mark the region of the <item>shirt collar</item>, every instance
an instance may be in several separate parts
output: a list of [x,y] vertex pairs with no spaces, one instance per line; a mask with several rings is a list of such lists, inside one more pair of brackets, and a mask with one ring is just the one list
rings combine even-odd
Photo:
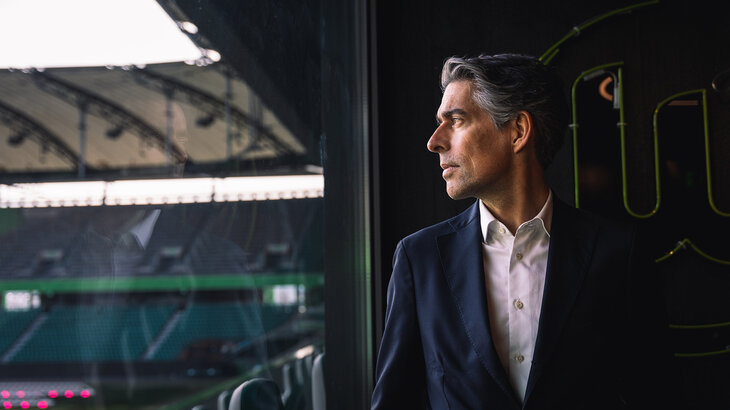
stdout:
[[[553,202],[552,192],[549,188],[548,192],[548,196],[542,208],[537,215],[530,220],[523,223],[523,225],[532,223],[533,221],[537,221],[549,238],[551,226]],[[480,219],[482,235],[482,241],[487,242],[490,224],[494,223],[493,225],[502,224],[493,215],[482,201],[479,200]]]
[[158,209],[156,209],[151,212],[140,222],[129,230],[128,232],[135,238],[142,249],[145,249],[147,246],[154,229],[156,222],[161,211]]

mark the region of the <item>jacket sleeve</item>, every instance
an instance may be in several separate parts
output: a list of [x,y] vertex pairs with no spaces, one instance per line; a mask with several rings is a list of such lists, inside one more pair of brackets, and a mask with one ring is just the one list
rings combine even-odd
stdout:
[[388,287],[385,327],[376,364],[375,386],[372,399],[372,409],[391,409],[424,408],[426,398],[424,357],[419,328],[412,267],[406,251],[406,246],[402,240],[396,248],[393,261],[393,270]]

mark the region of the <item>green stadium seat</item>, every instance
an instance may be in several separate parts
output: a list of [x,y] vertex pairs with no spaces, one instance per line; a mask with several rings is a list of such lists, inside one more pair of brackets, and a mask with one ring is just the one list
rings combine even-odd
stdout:
[[283,410],[284,406],[281,399],[281,394],[277,385],[273,380],[262,378],[254,378],[243,383],[236,388],[232,394],[228,410]]
[[10,360],[12,362],[45,362],[138,360],[150,343],[175,309],[174,305],[162,304],[119,304],[117,305],[93,305],[53,306],[44,322]]
[[40,313],[40,309],[32,309],[34,310],[22,311],[0,311],[0,328],[2,331],[0,334],[0,354],[4,354],[23,333],[33,321]]

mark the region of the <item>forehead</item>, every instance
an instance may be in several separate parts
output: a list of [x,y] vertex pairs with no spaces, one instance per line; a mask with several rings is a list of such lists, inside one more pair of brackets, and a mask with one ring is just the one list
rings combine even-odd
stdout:
[[455,109],[467,111],[477,108],[472,98],[472,86],[470,82],[466,81],[456,81],[449,84],[444,91],[442,98],[440,107],[438,109],[437,116],[440,116]]

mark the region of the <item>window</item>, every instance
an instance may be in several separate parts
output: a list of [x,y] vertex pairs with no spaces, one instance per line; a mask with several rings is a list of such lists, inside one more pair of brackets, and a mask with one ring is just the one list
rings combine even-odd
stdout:
[[[0,312],[0,405],[10,408],[191,408],[197,405],[217,408],[241,382],[256,377],[272,378],[280,388],[281,398],[300,408],[312,408],[311,375],[315,358],[325,351],[324,160],[326,122],[323,118],[323,29],[322,19],[333,17],[317,1],[239,4],[232,1],[123,1],[39,1],[7,2],[0,6],[9,51],[0,60],[0,205],[0,291],[4,300]],[[350,106],[337,106],[329,114],[352,111]],[[340,20],[334,30],[346,30],[349,23]],[[351,48],[346,39],[332,47]]]

